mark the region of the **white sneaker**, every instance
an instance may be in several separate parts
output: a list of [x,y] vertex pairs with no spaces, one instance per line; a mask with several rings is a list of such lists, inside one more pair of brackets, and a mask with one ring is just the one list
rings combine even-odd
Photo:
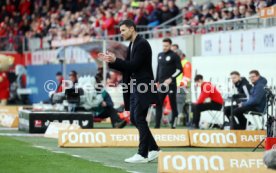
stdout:
[[144,157],[139,154],[135,154],[135,155],[131,157],[124,160],[125,162],[130,163],[147,163],[148,161],[148,159]]
[[162,151],[160,150],[158,151],[150,151],[148,154],[148,160],[149,162],[155,160],[157,157],[158,159],[159,153]]

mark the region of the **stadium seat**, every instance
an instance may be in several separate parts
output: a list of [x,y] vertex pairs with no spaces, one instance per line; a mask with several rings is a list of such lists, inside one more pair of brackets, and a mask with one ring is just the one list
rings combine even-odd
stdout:
[[247,118],[247,122],[246,129],[249,130],[264,130],[265,128],[265,124],[266,114],[265,112],[263,113],[251,111],[243,115]]
[[209,110],[208,112],[211,117],[210,126],[209,128],[213,128],[216,124],[220,125],[224,124],[223,123],[220,118],[220,117],[224,116],[223,111],[223,107],[222,110],[218,111],[214,110]]

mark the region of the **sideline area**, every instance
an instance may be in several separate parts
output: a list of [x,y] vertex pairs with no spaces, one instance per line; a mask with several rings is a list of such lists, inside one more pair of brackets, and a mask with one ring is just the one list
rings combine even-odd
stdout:
[[[25,172],[32,172],[28,169],[35,169],[40,171],[47,167],[48,171],[53,170],[57,171],[56,167],[64,165],[68,165],[64,169],[73,165],[74,168],[70,169],[71,172],[76,167],[86,165],[82,172],[97,172],[97,166],[101,172],[109,172],[110,170],[120,172],[124,172],[129,171],[129,172],[152,173],[156,173],[157,169],[157,160],[147,164],[129,164],[122,162],[125,158],[136,152],[137,148],[59,148],[57,144],[57,139],[51,139],[40,137],[27,137],[23,136],[7,137],[0,136],[1,144],[6,144],[1,146],[0,158],[6,158],[7,153],[11,152],[10,156],[20,154],[24,158],[19,157],[7,159],[13,163],[15,160],[19,166],[23,166],[27,163],[31,163],[34,161],[32,168],[24,167],[21,169]],[[251,152],[253,148],[207,148],[175,147],[173,148],[162,148],[162,151],[177,152]],[[0,168],[10,167],[16,168],[10,163],[5,163],[1,160]],[[0,133],[19,133],[16,131],[0,131]],[[257,152],[263,152],[265,149],[258,149]],[[112,167],[118,167],[124,169],[122,170]],[[66,170],[60,171],[61,172],[69,172]],[[76,166],[75,163],[80,164],[80,166]],[[22,145],[23,149],[17,146]],[[73,155],[80,158],[71,157]],[[52,160],[49,162],[46,160],[48,159]],[[37,163],[37,167],[33,165]],[[41,150],[42,147],[45,150]],[[10,172],[14,172],[11,169]],[[71,163],[73,160],[74,164]]]
[[10,137],[5,137],[1,136],[0,139],[0,169],[6,173],[13,173],[18,171],[27,173],[32,172],[39,172],[43,173],[50,172],[64,172],[71,173],[78,172],[82,173],[91,172],[103,173],[111,171],[117,173],[124,173],[125,171],[116,168],[112,168],[104,166],[100,163],[91,162],[87,160],[73,157],[64,153],[57,154],[47,150],[36,148],[29,143],[14,139]]

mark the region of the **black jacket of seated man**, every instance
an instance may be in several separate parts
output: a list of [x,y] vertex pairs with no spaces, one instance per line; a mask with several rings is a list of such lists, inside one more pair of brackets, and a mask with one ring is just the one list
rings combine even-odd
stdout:
[[[232,97],[234,103],[235,101],[236,105],[232,105],[233,109],[237,108],[237,104],[241,103],[244,100],[242,99],[246,99],[246,93],[245,88],[247,91],[249,95],[252,88],[252,86],[246,78],[242,77],[241,76],[241,80],[240,80],[234,84],[238,92],[238,93],[233,95]],[[231,106],[227,106],[225,107],[224,108],[224,113],[228,118],[230,121],[231,110]]]
[[242,105],[241,106],[236,108],[233,110],[233,114],[239,121],[239,125],[235,124],[235,120],[234,123],[234,128],[237,129],[246,129],[246,126],[247,120],[244,115],[244,113],[251,111],[260,112],[262,113],[264,111],[266,104],[266,93],[264,88],[267,84],[267,80],[264,77],[255,75],[254,79],[255,78],[259,78],[252,84],[254,85],[251,90],[250,93],[249,99],[245,102],[239,103]]
[[248,94],[249,94],[252,87],[252,86],[245,77],[241,77],[241,80],[236,83],[235,84],[236,89],[237,87],[238,94],[233,95],[234,98],[238,103],[241,102],[239,99],[248,97],[246,95],[245,87],[247,90]]

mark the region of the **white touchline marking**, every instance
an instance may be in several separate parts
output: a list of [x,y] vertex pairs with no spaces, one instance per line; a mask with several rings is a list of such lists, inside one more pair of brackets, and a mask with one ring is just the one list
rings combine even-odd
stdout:
[[[83,157],[79,155],[75,155],[61,151],[52,150],[51,148],[48,148],[44,146],[33,145],[33,147],[34,147],[47,150],[52,152],[54,153],[61,154],[65,154],[70,155],[77,158],[82,158],[82,159],[94,162],[100,163],[104,165],[104,166],[117,168],[125,170],[130,173],[141,173],[141,172],[126,170],[126,168],[124,167],[112,165],[104,164],[104,162],[96,160],[90,160],[86,159]],[[13,137],[11,136],[22,137],[42,137],[45,135],[43,134],[28,134],[12,133],[0,133],[0,136],[8,136]]]
[[15,131],[19,129],[17,128],[10,128],[0,127],[0,131],[5,131],[12,130],[10,131],[14,130]]
[[81,158],[81,156],[77,155],[71,155],[74,157]]
[[43,137],[43,134],[28,134],[14,133],[0,133],[0,136],[7,136],[11,137],[15,136],[18,137]]
[[66,153],[62,151],[58,151],[50,150],[53,152],[59,154],[66,154]]
[[48,149],[46,147],[42,146],[38,146],[34,145],[34,147],[44,149]]

